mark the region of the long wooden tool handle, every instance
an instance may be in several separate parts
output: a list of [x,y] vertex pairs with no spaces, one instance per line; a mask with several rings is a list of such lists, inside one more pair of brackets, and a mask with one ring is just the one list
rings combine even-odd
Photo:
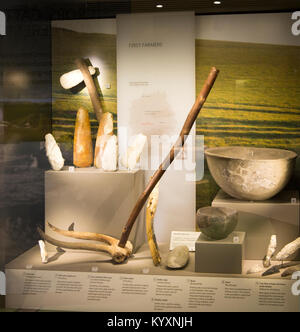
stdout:
[[83,76],[84,81],[89,93],[90,97],[98,122],[100,123],[101,117],[103,112],[100,101],[99,96],[92,77],[86,64],[84,59],[80,58],[79,58],[75,60],[75,63],[80,70]]
[[208,95],[217,77],[219,71],[213,66],[192,108],[189,113],[178,138],[176,142],[171,149],[168,155],[159,167],[149,182],[146,188],[139,198],[131,213],[131,214],[126,224],[123,229],[122,234],[118,246],[124,248],[126,244],[132,228],[134,224],[136,219],[148,198],[152,191],[155,186],[161,178],[169,166],[175,158],[182,148],[189,133],[202,107],[205,102]]

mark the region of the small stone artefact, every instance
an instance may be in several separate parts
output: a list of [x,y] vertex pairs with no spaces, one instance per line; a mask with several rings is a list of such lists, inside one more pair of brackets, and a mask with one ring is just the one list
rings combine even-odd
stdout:
[[189,250],[187,246],[183,245],[182,246],[178,246],[168,253],[167,260],[167,267],[171,269],[179,269],[184,268],[187,264],[189,260]]
[[102,159],[103,155],[107,142],[113,134],[113,117],[111,113],[107,112],[102,115],[102,116],[97,133],[97,135],[95,147],[94,166],[101,169],[102,167]]
[[85,108],[80,107],[77,114],[75,125],[74,141],[73,154],[73,162],[75,166],[80,167],[90,167],[93,162],[93,151],[91,131],[90,122],[89,117],[88,110],[84,109]]
[[276,265],[273,266],[268,269],[263,273],[262,274],[263,277],[279,273],[281,269],[284,269],[289,268],[300,264],[297,262],[286,262],[288,263],[283,263]]
[[263,266],[266,268],[270,266],[271,264],[271,259],[275,252],[277,247],[277,239],[276,235],[272,235],[270,241],[267,251],[267,253],[263,260]]
[[39,243],[41,258],[43,264],[49,263],[48,262],[48,254],[46,249],[45,242],[43,240],[39,240],[38,243]]
[[[60,77],[60,82],[61,86],[65,89],[69,89],[73,88],[79,84],[83,82],[83,76],[80,70],[81,69],[76,69],[64,74]],[[90,66],[88,66],[88,69],[91,75],[93,75],[96,73],[96,69],[94,67]]]
[[61,151],[55,139],[51,133],[49,133],[45,135],[45,142],[46,154],[47,156],[52,169],[58,171],[62,169],[64,165],[64,159],[62,155]]
[[135,138],[133,142],[128,148],[123,157],[121,161],[123,166],[130,170],[133,170],[138,162],[142,153],[144,148],[147,141],[147,137],[146,136],[142,134],[138,134]]
[[118,145],[117,138],[115,135],[111,136],[110,136],[106,143],[103,154],[102,155],[102,169],[105,171],[115,171],[117,170],[118,150]]

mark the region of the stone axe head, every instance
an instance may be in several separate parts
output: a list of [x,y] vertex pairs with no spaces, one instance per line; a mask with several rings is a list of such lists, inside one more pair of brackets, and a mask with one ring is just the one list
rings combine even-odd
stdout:
[[[60,82],[61,86],[65,89],[71,89],[80,84],[84,79],[82,73],[80,69],[76,69],[76,70],[71,71],[64,74],[60,77]],[[88,66],[89,73],[93,76],[96,72],[96,68],[92,67],[93,66]]]

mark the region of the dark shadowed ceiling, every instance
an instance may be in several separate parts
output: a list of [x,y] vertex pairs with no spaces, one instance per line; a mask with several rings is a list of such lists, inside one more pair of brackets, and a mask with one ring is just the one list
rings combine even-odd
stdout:
[[[35,11],[41,15],[50,18],[71,18],[104,17],[113,17],[117,14],[122,13],[150,12],[165,11],[183,11],[190,10],[194,11],[198,14],[225,13],[258,12],[291,11],[300,9],[300,0],[220,0],[221,4],[218,5],[214,4],[214,0],[121,0],[1,0],[0,9],[9,11],[13,10],[26,11]],[[164,6],[161,8],[156,8],[157,3]]]

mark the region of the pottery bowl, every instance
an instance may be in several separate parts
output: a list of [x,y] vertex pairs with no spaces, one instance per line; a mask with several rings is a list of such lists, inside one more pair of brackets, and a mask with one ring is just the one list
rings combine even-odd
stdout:
[[232,208],[224,207],[211,207],[209,206],[198,209],[196,216],[196,221],[198,226],[200,230],[204,235],[210,239],[216,240],[220,240],[225,238],[234,231],[237,225],[238,219],[238,212]]
[[205,153],[210,172],[217,184],[229,195],[238,199],[245,200],[265,200],[270,198],[278,193],[286,186],[292,175],[297,155],[296,153],[288,150],[269,148],[260,148],[248,147],[233,146],[229,147],[219,147],[206,149]]

